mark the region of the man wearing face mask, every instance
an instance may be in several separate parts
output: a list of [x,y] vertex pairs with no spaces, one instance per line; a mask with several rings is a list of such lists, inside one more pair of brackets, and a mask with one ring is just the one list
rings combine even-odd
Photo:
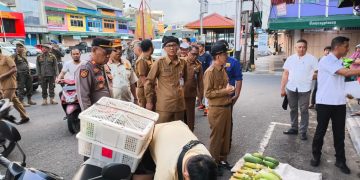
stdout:
[[79,68],[75,71],[76,90],[78,94],[78,99],[82,110],[84,111],[93,104],[97,102],[101,97],[112,97],[112,76],[109,68],[106,64],[109,60],[112,49],[112,42],[108,40],[100,38],[95,38],[92,43],[91,58],[86,64],[81,64]]
[[155,82],[157,82],[157,88],[156,94],[157,98],[156,105],[156,112],[160,114],[157,123],[161,123],[173,121],[178,120],[184,120],[185,101],[184,96],[183,87],[186,77],[186,65],[185,60],[178,57],[177,53],[179,46],[179,42],[178,38],[171,36],[164,36],[163,40],[163,47],[166,52],[166,56],[159,59],[153,64],[151,69],[146,79],[145,87],[146,105],[146,109],[152,110],[154,106],[155,88]]

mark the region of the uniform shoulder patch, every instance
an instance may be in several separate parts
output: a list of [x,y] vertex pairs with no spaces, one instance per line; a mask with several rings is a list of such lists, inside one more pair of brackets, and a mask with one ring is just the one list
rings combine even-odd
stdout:
[[86,69],[80,69],[80,76],[83,78],[87,78],[89,74],[89,71]]

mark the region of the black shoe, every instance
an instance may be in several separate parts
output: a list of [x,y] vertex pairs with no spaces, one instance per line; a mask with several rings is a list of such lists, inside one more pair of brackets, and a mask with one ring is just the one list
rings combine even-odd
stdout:
[[293,129],[289,129],[289,130],[283,132],[283,134],[290,135],[297,135],[298,134],[298,130]]
[[223,176],[224,171],[224,167],[220,164],[218,164],[217,169],[217,176]]
[[307,140],[308,138],[307,139],[307,134],[306,133],[302,133],[300,139],[303,140]]
[[312,158],[310,162],[311,166],[315,167],[319,166],[320,162],[320,158]]
[[232,166],[226,161],[222,161],[220,162],[221,166],[222,166],[226,169],[230,171],[232,171],[230,170],[234,167]]
[[21,119],[19,122],[19,124],[23,124],[28,122],[30,119],[28,118],[23,118],[25,119]]
[[349,168],[348,167],[345,162],[336,162],[335,165],[337,167],[344,173],[346,174],[350,174],[351,172]]

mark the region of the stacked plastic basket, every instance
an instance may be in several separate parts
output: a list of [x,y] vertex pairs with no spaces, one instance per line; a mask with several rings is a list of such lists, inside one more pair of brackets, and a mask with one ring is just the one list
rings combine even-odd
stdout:
[[155,122],[156,122],[159,116],[157,113],[147,110],[132,103],[105,97],[103,97],[96,103],[84,111],[79,115],[80,121],[80,131],[77,135],[78,141],[78,148],[79,154],[86,156],[101,163],[103,165],[114,162],[126,164],[130,166],[133,173],[135,171],[141,159],[151,140]]

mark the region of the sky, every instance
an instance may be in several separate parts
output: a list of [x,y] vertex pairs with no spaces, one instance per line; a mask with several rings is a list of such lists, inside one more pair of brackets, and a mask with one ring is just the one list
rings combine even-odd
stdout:
[[[171,24],[176,23],[176,24],[180,23],[185,24],[199,19],[200,9],[200,3],[196,0],[147,0],[151,10],[163,10],[165,15],[164,18],[165,23],[169,23]],[[209,6],[208,12],[205,16],[215,12],[222,15],[226,16],[231,17],[235,15],[235,10],[236,0],[208,0]],[[128,8],[130,3],[132,7],[139,7],[141,0],[123,0],[126,6]]]

